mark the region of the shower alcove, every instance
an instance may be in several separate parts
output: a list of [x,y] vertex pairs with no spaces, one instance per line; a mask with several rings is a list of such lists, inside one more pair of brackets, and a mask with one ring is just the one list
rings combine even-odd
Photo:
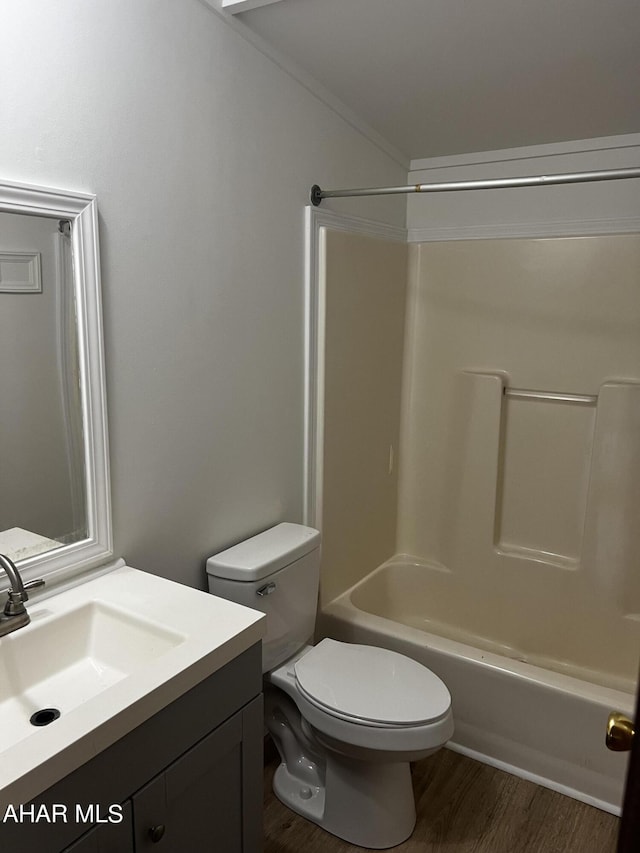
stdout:
[[317,322],[317,336],[311,335],[309,471],[307,520],[323,529],[320,632],[339,639],[383,645],[416,657],[442,677],[452,692],[456,732],[449,746],[614,812],[619,812],[625,771],[625,757],[607,752],[603,740],[609,710],[632,712],[640,649],[640,366],[640,236],[634,234],[536,239],[494,239],[406,244],[397,234],[355,233],[355,224],[327,215],[317,223],[318,276],[308,302]]

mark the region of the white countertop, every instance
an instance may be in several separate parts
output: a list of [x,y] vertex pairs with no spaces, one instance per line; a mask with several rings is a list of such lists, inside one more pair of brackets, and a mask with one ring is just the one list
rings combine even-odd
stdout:
[[0,552],[15,562],[62,547],[63,543],[57,540],[52,539],[18,527],[14,527],[0,532]]
[[[96,755],[260,640],[264,633],[264,615],[256,611],[124,565],[107,574],[92,579],[40,601],[28,602],[31,624],[0,638],[0,707],[0,815],[8,804],[18,805],[26,803]],[[126,657],[128,622],[139,632],[150,625],[150,639],[144,643],[144,661],[132,664],[133,670],[109,676],[106,684],[85,699],[76,695],[56,721],[42,728],[25,728],[21,713],[15,713],[16,699],[10,692],[19,690],[21,651],[25,660],[32,660],[37,649],[37,668],[59,669],[66,625],[77,625],[91,617],[77,615],[90,613],[107,614],[108,630],[122,620],[124,636],[114,639],[114,654]],[[30,693],[25,689],[18,697],[21,703]],[[88,665],[100,671],[91,658]],[[18,687],[6,687],[12,680]],[[56,641],[62,645],[57,655]],[[99,671],[94,681],[104,676]],[[62,695],[72,695],[66,688]]]

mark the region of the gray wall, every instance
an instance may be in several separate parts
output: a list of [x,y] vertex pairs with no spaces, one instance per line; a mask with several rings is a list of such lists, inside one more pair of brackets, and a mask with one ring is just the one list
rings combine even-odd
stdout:
[[[406,171],[230,28],[214,11],[196,0],[76,0],[2,0],[0,176],[5,179],[94,192],[99,204],[115,549],[134,566],[201,587],[206,555],[282,519],[301,520],[303,377],[303,210],[312,182],[327,186],[405,183]],[[335,202],[335,209],[403,225],[405,204],[402,198]]]

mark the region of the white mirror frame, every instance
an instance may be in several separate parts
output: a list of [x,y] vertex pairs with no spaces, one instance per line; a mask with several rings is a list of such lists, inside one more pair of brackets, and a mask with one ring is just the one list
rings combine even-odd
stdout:
[[82,410],[86,495],[87,538],[19,561],[18,565],[24,580],[43,577],[56,584],[70,576],[105,563],[113,554],[105,383],[98,236],[98,216],[95,195],[40,187],[2,181],[0,185],[0,212],[20,213],[67,219],[72,222],[73,284],[77,309],[79,368],[82,397]]

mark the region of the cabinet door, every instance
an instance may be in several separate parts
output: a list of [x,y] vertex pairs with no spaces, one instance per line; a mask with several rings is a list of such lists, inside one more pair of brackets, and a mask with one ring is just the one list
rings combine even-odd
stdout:
[[238,713],[202,740],[134,796],[133,801],[135,848],[136,853],[161,851],[165,853],[242,853],[242,807],[243,803],[242,744],[242,713]]
[[127,801],[123,806],[123,821],[119,824],[107,824],[96,826],[78,840],[66,848],[62,853],[133,853],[133,824],[131,810],[131,801]]

